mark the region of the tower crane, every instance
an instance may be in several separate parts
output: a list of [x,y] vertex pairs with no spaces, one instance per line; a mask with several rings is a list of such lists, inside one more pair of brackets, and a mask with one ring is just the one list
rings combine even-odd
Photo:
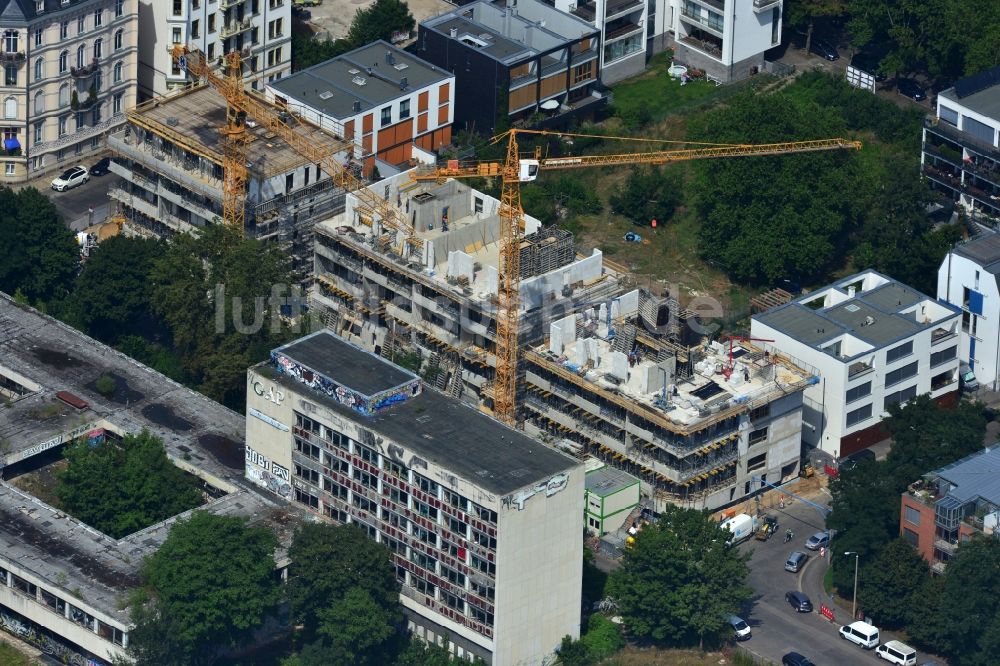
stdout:
[[249,138],[245,125],[246,120],[250,119],[272,132],[299,154],[319,167],[330,176],[335,185],[355,195],[362,206],[377,218],[372,220],[373,229],[379,236],[378,222],[383,232],[403,235],[404,244],[414,249],[422,244],[415,231],[398,208],[367,188],[365,183],[342,165],[337,156],[338,150],[332,150],[329,145],[318,144],[298,131],[293,124],[299,121],[291,114],[279,114],[265,101],[247,91],[242,78],[242,59],[236,50],[224,56],[225,74],[221,75],[213,69],[201,51],[179,44],[172,47],[172,57],[179,67],[213,87],[227,101],[227,123],[220,130],[224,136],[224,223],[240,230],[244,229],[244,218],[247,171],[246,148]]
[[449,160],[445,166],[417,170],[411,177],[418,181],[442,181],[448,178],[498,176],[502,178],[501,201],[499,210],[501,246],[496,321],[497,325],[495,378],[493,384],[495,416],[510,425],[516,424],[516,398],[518,363],[518,327],[520,272],[519,238],[523,232],[523,211],[520,201],[520,184],[536,180],[540,170],[548,170],[644,164],[658,165],[687,160],[730,157],[773,155],[843,149],[861,149],[861,142],[839,138],[766,144],[710,144],[695,148],[597,155],[550,157],[543,157],[539,148],[528,158],[519,154],[518,135],[577,136],[663,144],[671,142],[629,137],[604,137],[537,130],[511,129],[492,138],[493,145],[508,142],[504,162],[489,161],[460,164],[458,160]]

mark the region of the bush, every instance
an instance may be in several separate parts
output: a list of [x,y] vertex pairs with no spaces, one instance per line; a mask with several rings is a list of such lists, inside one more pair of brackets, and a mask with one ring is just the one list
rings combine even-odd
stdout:
[[104,374],[95,381],[95,389],[103,396],[109,398],[114,395],[117,385],[115,379],[108,375]]
[[606,617],[601,615],[592,615],[588,622],[587,630],[581,640],[585,646],[588,656],[595,661],[600,661],[620,651],[626,645],[620,626],[616,624]]

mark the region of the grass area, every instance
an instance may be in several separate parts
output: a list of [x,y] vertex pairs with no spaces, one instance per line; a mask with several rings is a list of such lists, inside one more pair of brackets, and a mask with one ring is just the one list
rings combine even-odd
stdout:
[[833,572],[832,568],[828,568],[824,575],[823,579],[823,583],[824,591],[826,595],[830,595],[833,589]]
[[684,650],[649,648],[639,648],[631,645],[615,655],[600,662],[601,666],[661,666],[665,664],[672,666],[717,666],[723,663],[738,666],[757,664],[762,664],[745,653],[739,652],[726,653],[718,652],[702,652],[694,650]]
[[38,666],[39,662],[24,655],[9,644],[0,640],[0,664],[7,666]]

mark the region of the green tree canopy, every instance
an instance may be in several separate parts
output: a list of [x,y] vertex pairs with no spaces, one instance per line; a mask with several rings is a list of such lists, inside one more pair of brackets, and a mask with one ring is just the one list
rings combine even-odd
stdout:
[[394,599],[391,604],[378,601],[365,589],[358,585],[349,589],[343,597],[330,600],[329,604],[318,612],[319,631],[324,643],[327,663],[333,666],[378,666],[389,662],[395,646],[392,639],[398,635],[402,616],[398,607],[398,599]]
[[871,562],[864,562],[859,573],[858,606],[866,615],[876,618],[879,626],[888,629],[898,629],[919,618],[913,612],[919,605],[920,597],[926,594],[929,575],[929,564],[906,540],[897,538],[889,543]]
[[[288,570],[287,594],[293,619],[297,623],[304,625],[306,638],[311,638],[321,632],[325,624],[324,613],[329,617],[331,602],[344,600],[353,588],[362,588],[378,608],[395,609],[398,602],[399,587],[388,551],[384,546],[373,541],[357,526],[309,523],[299,526],[288,553],[291,563]],[[357,598],[351,602],[361,603]]]
[[[190,519],[176,523],[163,545],[146,563],[141,571],[152,595],[151,606],[137,613],[141,631],[133,636],[144,636],[145,640],[131,640],[133,655],[156,654],[160,651],[146,642],[169,638],[180,653],[179,664],[211,664],[221,648],[234,646],[263,624],[266,617],[275,610],[279,595],[274,554],[278,544],[274,534],[265,527],[250,527],[240,518],[220,516],[198,511]],[[169,635],[161,637],[149,629],[169,630]]]
[[789,0],[784,9],[786,20],[793,27],[805,31],[806,37],[804,48],[808,50],[810,46],[814,25],[817,19],[831,17],[838,17],[844,14],[847,9],[847,0]]
[[79,263],[79,249],[72,232],[63,221],[52,202],[32,186],[18,191],[0,187],[0,290],[10,294],[20,291],[33,303],[46,302],[63,296],[68,292]]
[[734,546],[726,545],[727,534],[711,516],[699,511],[669,506],[658,522],[646,527],[623,557],[621,567],[610,575],[607,593],[618,602],[621,615],[632,636],[674,646],[702,645],[705,641],[719,641],[727,633],[726,615],[736,613],[753,592],[746,584],[749,554],[743,554]]
[[367,8],[358,9],[349,29],[346,41],[355,48],[380,40],[389,41],[394,32],[413,29],[416,22],[404,0],[377,0]]
[[664,226],[671,219],[680,199],[679,193],[684,179],[677,169],[653,166],[635,166],[630,176],[609,198],[610,207],[614,212],[627,218],[640,225],[651,225],[651,220],[656,219],[658,225]]
[[117,539],[202,504],[202,496],[191,478],[167,459],[161,440],[145,430],[137,435],[128,435],[120,442],[109,439],[92,447],[84,439],[69,445],[64,452],[69,465],[60,475],[61,484],[56,490],[62,508],[84,522]]
[[344,39],[333,40],[327,39],[319,39],[313,36],[301,34],[293,31],[291,47],[291,57],[293,71],[299,71],[343,54],[352,49],[350,44]]
[[151,335],[158,326],[150,309],[153,287],[148,277],[155,261],[164,251],[164,242],[137,237],[131,238],[120,235],[102,241],[88,258],[75,282],[70,306],[73,311],[72,321],[89,334],[105,342],[113,343],[125,335],[136,334]]
[[983,415],[984,408],[981,403],[961,401],[953,408],[942,407],[926,394],[915,398],[904,405],[895,404],[889,407],[889,417],[882,422],[892,438],[892,445],[886,462],[893,468],[904,484],[908,484],[929,472],[981,450],[986,432],[986,421]]

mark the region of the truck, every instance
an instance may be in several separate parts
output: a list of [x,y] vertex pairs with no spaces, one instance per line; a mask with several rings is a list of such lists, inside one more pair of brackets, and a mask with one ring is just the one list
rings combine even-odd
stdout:
[[727,540],[727,544],[737,544],[753,536],[758,527],[757,518],[748,514],[739,514],[724,521],[721,525],[724,529],[728,529],[732,534],[731,538]]

